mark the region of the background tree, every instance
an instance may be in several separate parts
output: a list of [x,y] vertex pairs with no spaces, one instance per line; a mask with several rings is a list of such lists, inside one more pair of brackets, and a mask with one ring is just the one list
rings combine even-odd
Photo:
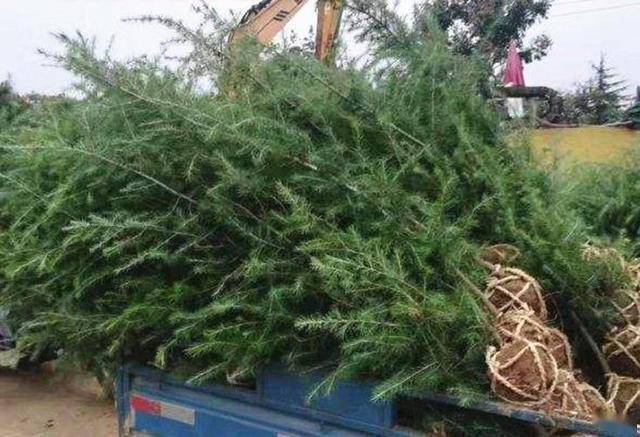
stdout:
[[620,119],[622,115],[622,108],[625,102],[625,97],[624,93],[626,87],[624,81],[618,79],[618,77],[611,68],[606,65],[604,55],[602,55],[599,63],[591,66],[595,74],[592,79],[590,92],[591,116],[593,121],[600,124],[616,121]]
[[625,94],[626,86],[624,81],[619,79],[617,74],[607,64],[603,54],[598,63],[591,66],[593,73],[592,77],[585,82],[576,84],[575,90],[565,96],[565,119],[570,122],[588,124],[604,124],[619,121],[624,117],[624,108],[627,98]]
[[11,83],[10,78],[0,82],[0,128],[10,123],[27,108],[27,103],[15,92]]
[[7,104],[16,97],[12,87],[11,83],[7,78],[7,80],[0,82],[0,106],[3,106]]
[[[515,39],[522,48],[522,55],[526,62],[539,59],[546,55],[551,45],[551,39],[545,35],[536,36],[529,45],[524,44],[525,34],[537,21],[546,17],[551,5],[551,0],[422,0],[415,5],[413,29],[422,32],[431,32],[434,24],[439,26],[449,37],[449,41],[456,52],[466,55],[479,53],[486,57],[492,66],[500,62],[506,57],[506,49],[510,41]],[[352,0],[349,4],[351,23],[350,29],[356,32],[361,40],[379,42],[385,38],[389,42],[396,43],[408,30],[406,24],[397,14],[393,6],[389,6],[385,0]]]
[[586,123],[591,118],[590,111],[590,86],[586,83],[577,83],[573,91],[568,93],[563,96],[563,111],[560,115],[561,122],[580,123]]
[[627,119],[631,120],[634,124],[634,128],[640,128],[640,87],[638,87],[636,91],[636,98],[634,103],[627,112]]

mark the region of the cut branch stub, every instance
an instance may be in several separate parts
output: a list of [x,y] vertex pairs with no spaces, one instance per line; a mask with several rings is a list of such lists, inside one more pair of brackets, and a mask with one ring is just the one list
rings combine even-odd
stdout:
[[542,289],[537,280],[521,270],[513,268],[500,268],[495,271],[485,291],[488,300],[494,307],[498,314],[509,311],[527,309],[533,310],[534,314],[543,322],[546,322],[548,313],[542,293]]
[[507,312],[500,317],[497,324],[497,329],[501,338],[503,343],[507,343],[522,339],[543,344],[547,347],[549,351],[556,361],[559,368],[569,370],[573,370],[573,361],[571,347],[567,338],[561,331],[547,326],[538,318],[532,310],[527,309],[513,311]]
[[604,346],[603,351],[612,370],[617,374],[632,377],[640,377],[640,327],[632,325],[628,325],[623,328],[615,328],[608,334],[608,343]]
[[557,364],[547,347],[542,344],[521,339],[504,345],[499,350],[494,347],[488,347],[486,358],[492,391],[502,399],[513,404],[530,407],[536,407],[548,402],[557,385],[559,372]]

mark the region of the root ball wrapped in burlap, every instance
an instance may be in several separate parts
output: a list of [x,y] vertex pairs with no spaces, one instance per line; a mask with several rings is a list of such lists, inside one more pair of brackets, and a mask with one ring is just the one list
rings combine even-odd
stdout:
[[625,271],[631,279],[632,283],[636,288],[640,287],[640,260],[634,258],[634,260],[625,264]]
[[621,322],[625,323],[634,324],[640,323],[640,260],[635,259],[628,263],[621,254],[615,249],[598,247],[591,244],[586,244],[583,253],[583,258],[588,261],[601,260],[607,260],[619,264],[630,282],[628,286],[612,293],[612,302],[614,306],[621,315]]
[[577,418],[584,420],[593,420],[606,414],[606,401],[596,389],[588,384],[579,382],[572,372],[560,369],[558,375],[558,382],[553,392],[548,401],[539,408],[541,410],[553,415]]
[[582,393],[586,400],[586,401],[593,413],[595,418],[606,420],[613,420],[615,417],[615,412],[613,408],[602,395],[598,389],[585,382],[580,382],[580,386]]
[[608,375],[607,398],[608,396],[607,404],[615,413],[619,419],[631,423],[636,424],[640,422],[640,380],[615,374]]
[[496,327],[499,335],[504,343],[506,343],[521,339],[540,343],[546,346],[551,354],[554,358],[559,368],[569,370],[573,370],[573,361],[571,347],[567,338],[562,332],[558,330],[545,325],[535,314],[532,309],[523,309],[505,313],[498,320]]
[[488,302],[492,305],[498,314],[514,310],[529,309],[533,310],[535,314],[541,321],[546,322],[547,318],[547,308],[542,294],[542,290],[537,280],[521,270],[513,268],[500,268],[495,271],[491,278],[485,291]]
[[623,289],[617,291],[613,296],[611,302],[621,316],[620,321],[625,324],[637,325],[640,321],[640,295],[637,291],[628,289]]
[[507,244],[499,244],[491,246],[485,247],[480,254],[480,259],[483,265],[493,269],[493,266],[501,265],[502,266],[507,266],[520,256],[520,251],[514,246]]
[[520,339],[503,345],[499,350],[494,347],[488,347],[486,358],[492,391],[502,399],[510,403],[522,406],[534,407],[547,403],[555,389],[558,379],[558,365],[546,346],[540,343]]
[[619,263],[623,266],[625,265],[625,261],[621,254],[617,250],[613,248],[600,247],[589,243],[586,243],[584,247],[582,255],[584,260],[588,261],[603,260],[609,260],[614,261]]
[[604,346],[603,351],[612,370],[617,374],[632,377],[640,377],[640,327],[633,325],[628,325],[623,328],[614,328],[608,336],[608,343]]

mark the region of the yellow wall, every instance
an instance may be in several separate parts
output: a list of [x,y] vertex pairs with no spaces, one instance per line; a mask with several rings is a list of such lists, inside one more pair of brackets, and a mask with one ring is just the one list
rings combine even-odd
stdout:
[[538,129],[531,132],[531,142],[536,158],[545,164],[557,159],[568,160],[579,163],[623,163],[625,155],[630,154],[635,147],[640,146],[640,132],[624,128],[598,127],[589,127],[558,129]]

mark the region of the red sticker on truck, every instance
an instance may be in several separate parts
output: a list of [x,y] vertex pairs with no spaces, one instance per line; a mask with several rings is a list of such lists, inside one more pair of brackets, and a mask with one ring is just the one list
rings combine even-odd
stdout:
[[130,401],[131,407],[134,411],[145,413],[152,415],[160,415],[161,409],[161,404],[160,402],[138,396],[132,396]]
[[194,426],[195,422],[195,410],[191,408],[187,408],[182,406],[137,395],[133,395],[130,400],[130,404],[132,412],[132,417],[135,421],[135,413],[139,412],[161,417]]

